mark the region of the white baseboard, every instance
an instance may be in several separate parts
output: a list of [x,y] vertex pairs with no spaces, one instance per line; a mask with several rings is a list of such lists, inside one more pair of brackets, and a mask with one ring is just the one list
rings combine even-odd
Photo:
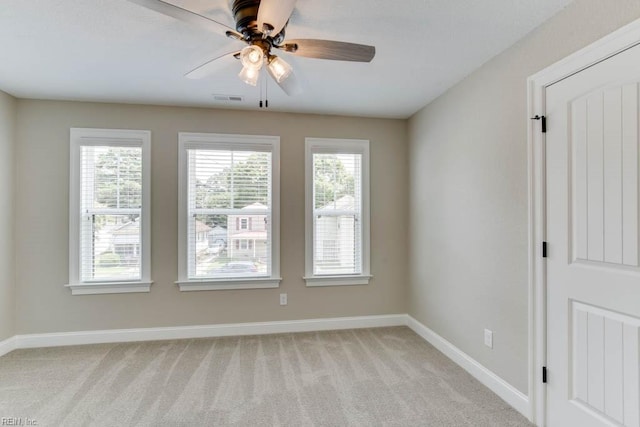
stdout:
[[448,341],[412,317],[407,315],[407,326],[460,366],[510,405],[528,419],[531,419],[531,410],[528,397],[481,364]]
[[0,357],[16,349],[17,349],[17,341],[15,336],[9,338],[2,341],[0,341]]
[[15,348],[31,348],[94,344],[128,342],[217,337],[317,331],[395,326],[403,326],[407,324],[407,315],[403,314],[387,315],[298,320],[231,324],[150,328],[107,330],[56,333],[19,335],[12,337],[15,341]]

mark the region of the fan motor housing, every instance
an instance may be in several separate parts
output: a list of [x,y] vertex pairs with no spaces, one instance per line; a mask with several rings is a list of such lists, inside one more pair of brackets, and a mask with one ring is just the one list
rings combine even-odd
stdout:
[[[244,35],[247,40],[256,40],[261,37],[262,29],[257,29],[257,21],[258,11],[260,4],[260,0],[233,0],[232,10],[236,24],[236,30],[240,33]],[[271,42],[276,45],[280,44],[284,39],[284,28],[276,35],[270,35]]]
[[232,10],[236,24],[237,31],[243,34],[251,33],[257,31],[257,16],[260,0],[234,0]]

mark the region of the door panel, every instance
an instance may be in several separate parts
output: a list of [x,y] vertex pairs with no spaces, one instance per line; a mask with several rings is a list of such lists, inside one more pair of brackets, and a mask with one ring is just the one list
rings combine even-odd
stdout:
[[596,92],[572,101],[570,105],[571,114],[570,119],[573,175],[572,196],[572,211],[574,255],[572,259],[638,267],[638,84],[630,84]]
[[623,124],[622,141],[622,210],[623,244],[623,264],[633,266],[640,266],[638,254],[639,241],[638,237],[639,233],[638,222],[639,215],[637,199],[639,194],[638,181],[639,156],[638,147],[638,125],[639,110],[638,99],[639,88],[637,83],[623,86],[622,103],[622,120]]
[[549,372],[547,390],[547,424],[551,426],[598,426],[603,425],[640,426],[640,274],[638,250],[639,215],[638,156],[639,133],[640,47],[635,47],[546,88],[547,131],[546,143],[547,185],[547,239],[549,243],[547,263],[547,359]]
[[[576,403],[589,409],[603,414],[622,425],[637,425],[639,413],[638,404],[640,385],[638,364],[631,363],[634,359],[638,361],[640,322],[637,318],[619,314],[590,305],[571,301],[572,325],[572,354],[573,376],[571,397]],[[630,363],[624,363],[626,354]]]

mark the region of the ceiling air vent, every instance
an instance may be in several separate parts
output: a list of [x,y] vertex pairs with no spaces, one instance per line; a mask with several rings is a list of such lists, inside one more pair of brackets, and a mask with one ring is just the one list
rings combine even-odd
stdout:
[[243,96],[229,95],[214,94],[213,96],[215,101],[232,102],[239,102],[243,101]]

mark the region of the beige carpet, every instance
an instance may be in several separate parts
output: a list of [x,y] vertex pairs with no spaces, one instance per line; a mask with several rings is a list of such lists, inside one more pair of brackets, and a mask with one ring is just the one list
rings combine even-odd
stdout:
[[0,416],[35,420],[39,426],[128,426],[137,425],[160,426],[227,426],[529,426],[528,422],[507,404],[406,327],[208,339],[98,345],[18,350],[0,358]]

